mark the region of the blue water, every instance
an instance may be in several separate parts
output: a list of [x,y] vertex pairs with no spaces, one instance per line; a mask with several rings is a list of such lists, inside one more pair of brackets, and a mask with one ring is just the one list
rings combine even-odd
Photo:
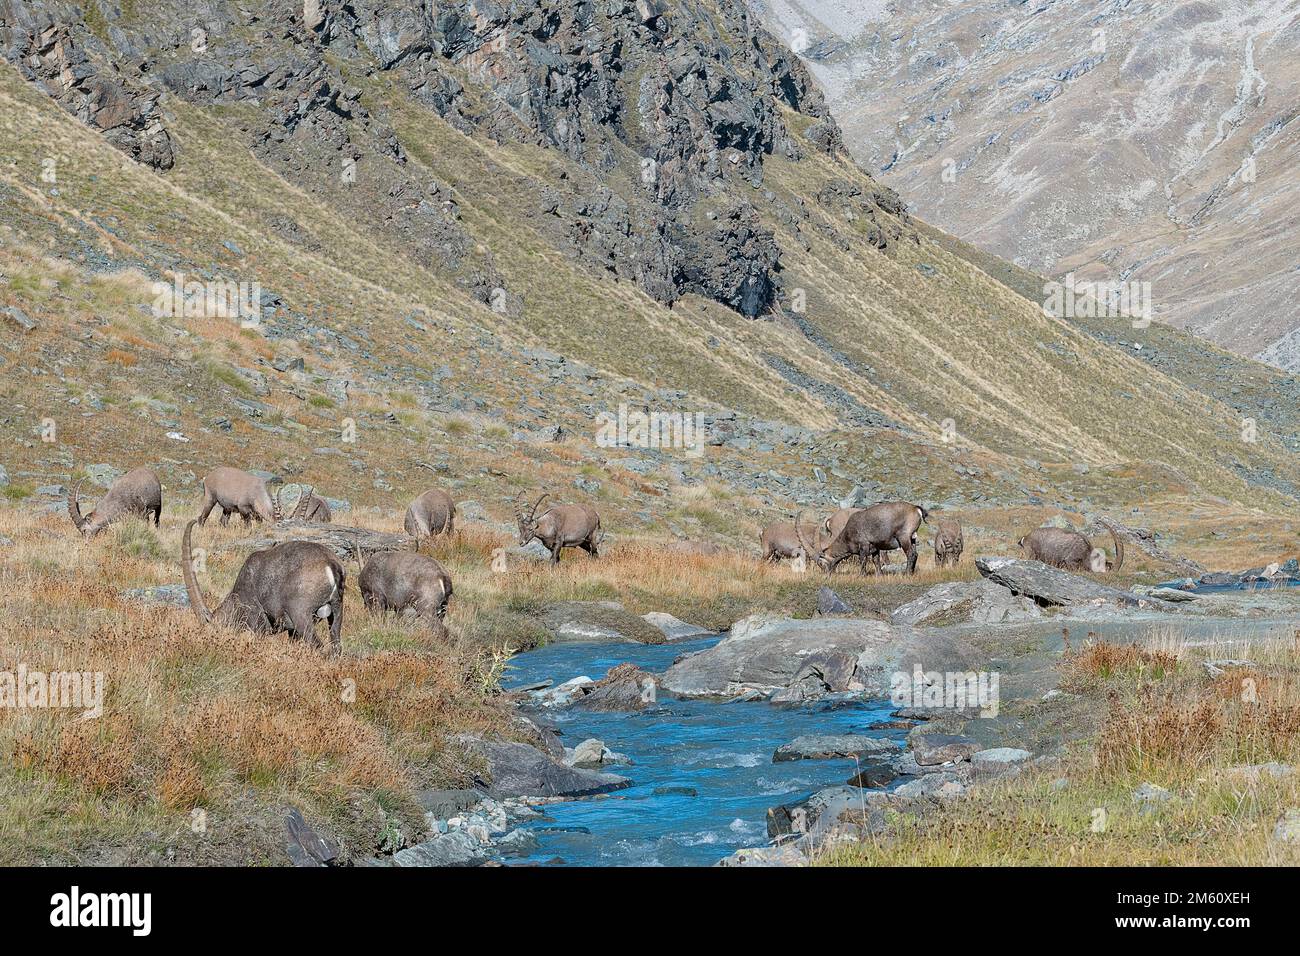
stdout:
[[[825,760],[772,763],[772,753],[800,734],[864,733],[871,722],[886,718],[893,707],[888,701],[823,703],[784,708],[759,702],[722,703],[671,698],[661,692],[658,705],[640,713],[596,713],[555,708],[541,711],[543,719],[560,730],[569,748],[590,737],[600,738],[610,750],[630,756],[633,765],[606,768],[632,780],[633,786],[602,798],[544,805],[545,818],[526,825],[537,833],[541,846],[522,861],[583,866],[710,865],[739,848],[765,844],[767,808],[796,800],[827,786],[842,784],[855,774],[854,760]],[[514,657],[504,682],[508,688],[552,678],[556,684],[582,674],[598,680],[612,667],[627,660],[653,673],[662,673],[678,655],[712,646],[719,638],[661,646],[559,643]],[[692,789],[697,795],[653,793],[667,787]],[[877,736],[902,738],[903,731],[880,731]]]

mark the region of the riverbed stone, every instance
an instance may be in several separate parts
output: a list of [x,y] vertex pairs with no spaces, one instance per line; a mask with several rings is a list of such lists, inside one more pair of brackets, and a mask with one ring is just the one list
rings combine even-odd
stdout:
[[712,636],[717,633],[706,628],[685,622],[668,613],[652,611],[642,615],[642,619],[662,632],[669,642],[683,641]]
[[548,605],[542,615],[540,622],[548,632],[553,642],[583,642],[606,643],[631,642],[647,644],[663,644],[668,640],[663,631],[628,611],[615,602],[565,601]]
[[856,662],[847,689],[887,697],[894,671],[910,672],[917,663],[928,669],[969,672],[983,658],[971,645],[951,634],[896,627],[881,621],[836,617],[800,620],[759,613],[735,623],[728,636],[710,649],[679,659],[663,676],[662,687],[678,696],[734,698],[748,690],[778,690],[792,684],[811,655],[842,653],[852,656]]
[[631,781],[619,775],[570,767],[527,744],[463,736],[459,738],[468,748],[487,758],[488,780],[475,781],[492,796],[498,799],[509,797],[577,797],[606,793],[631,786]]
[[464,830],[454,830],[441,834],[436,834],[423,842],[399,851],[392,856],[394,864],[401,867],[446,867],[479,865],[487,858],[487,848],[475,836]]
[[632,663],[624,663],[612,668],[602,680],[581,685],[570,706],[577,710],[637,712],[655,706],[657,701],[657,679]]
[[957,735],[928,733],[910,737],[912,751],[917,763],[923,766],[929,766],[967,760],[982,748],[973,738]]
[[861,735],[844,734],[840,735],[803,735],[779,747],[773,755],[773,762],[781,762],[812,759],[830,759],[860,757],[864,755],[901,751],[901,746],[897,741]]
[[942,618],[944,624],[967,623],[991,624],[1039,618],[1043,612],[1030,598],[1018,595],[998,583],[982,578],[975,581],[949,582],[937,585],[919,597],[901,606],[891,613],[890,622],[897,625],[925,625]]

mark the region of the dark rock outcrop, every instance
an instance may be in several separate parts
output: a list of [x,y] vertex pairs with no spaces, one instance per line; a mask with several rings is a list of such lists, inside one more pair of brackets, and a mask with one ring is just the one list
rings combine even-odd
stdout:
[[632,781],[618,775],[569,767],[526,744],[464,737],[460,741],[471,750],[480,754],[486,759],[489,779],[478,781],[481,789],[498,799],[513,797],[579,797],[610,792],[630,786]]

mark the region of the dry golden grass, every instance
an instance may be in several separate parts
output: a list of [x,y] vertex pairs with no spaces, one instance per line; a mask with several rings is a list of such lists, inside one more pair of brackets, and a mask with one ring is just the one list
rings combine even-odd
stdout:
[[[1241,641],[1234,646],[1217,645],[1214,653],[1240,654],[1255,665],[1210,676],[1202,665],[1205,648],[1175,645],[1156,637],[1139,645],[1118,645],[1095,641],[1067,655],[1061,672],[1076,693],[1090,694],[1106,711],[1097,737],[1065,751],[1057,764],[1028,769],[1017,778],[979,785],[972,794],[924,813],[897,813],[886,832],[866,840],[828,849],[817,861],[825,865],[1296,865],[1300,860],[1296,847],[1271,840],[1274,825],[1286,810],[1300,804],[1300,647],[1293,641]],[[1167,788],[1172,795],[1166,802],[1142,803],[1132,792],[1146,781]],[[1261,764],[1290,764],[1292,772],[1275,774]]]

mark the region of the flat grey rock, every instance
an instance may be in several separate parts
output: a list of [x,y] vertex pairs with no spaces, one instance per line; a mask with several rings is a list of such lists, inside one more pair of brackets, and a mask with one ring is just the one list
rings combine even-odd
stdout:
[[774,754],[773,763],[797,760],[848,758],[897,751],[902,747],[897,741],[862,735],[803,735],[779,747]]
[[1139,607],[1157,609],[1173,608],[1171,603],[1152,598],[1144,598],[1131,592],[1099,583],[1089,578],[1046,565],[1036,561],[999,557],[981,557],[976,559],[976,567],[985,578],[1008,589],[1016,594],[1026,596],[1042,604],[1058,606],[1105,604],[1123,608]]
[[880,621],[834,617],[798,620],[760,613],[735,623],[727,637],[707,650],[683,658],[668,669],[661,682],[664,688],[677,696],[735,698],[757,689],[781,689],[793,684],[811,655],[847,654],[856,662],[846,690],[888,696],[893,672],[911,672],[915,663],[928,670],[970,671],[981,657],[970,645],[952,635],[896,627]]
[[715,631],[682,621],[670,614],[663,612],[649,612],[641,616],[644,621],[660,630],[669,641],[683,641],[716,635]]

